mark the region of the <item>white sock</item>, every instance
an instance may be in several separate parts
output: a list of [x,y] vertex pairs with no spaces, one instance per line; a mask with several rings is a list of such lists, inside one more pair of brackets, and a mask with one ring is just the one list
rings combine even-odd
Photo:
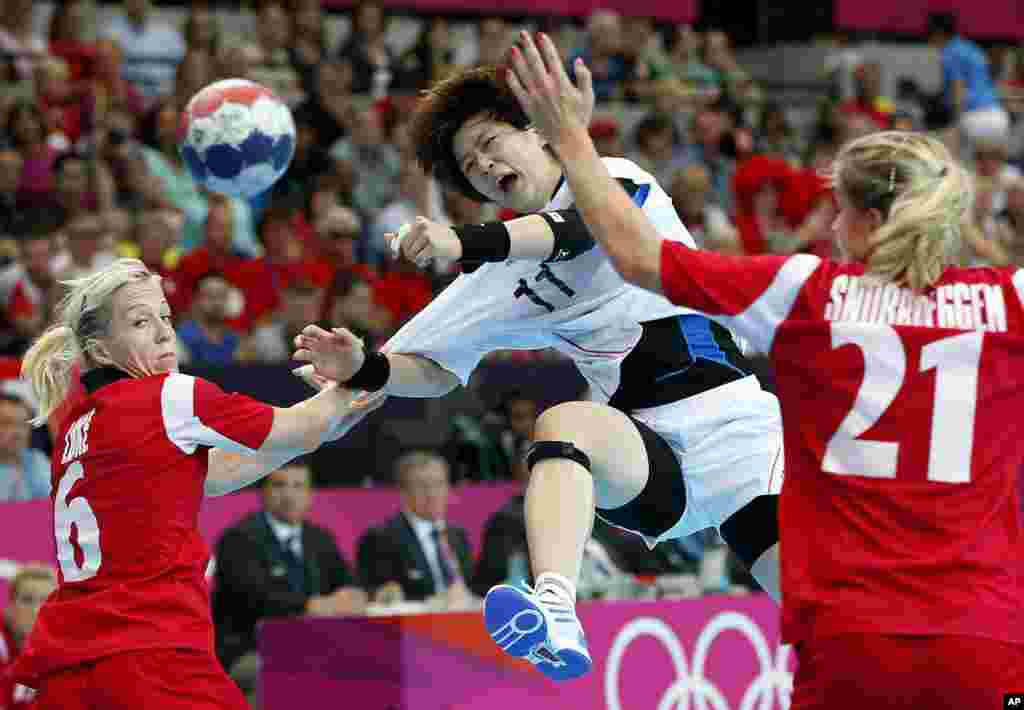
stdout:
[[558,601],[567,602],[572,606],[575,606],[576,600],[576,585],[567,578],[559,574],[551,572],[544,572],[537,576],[535,588],[536,594],[540,597],[546,594],[554,595]]

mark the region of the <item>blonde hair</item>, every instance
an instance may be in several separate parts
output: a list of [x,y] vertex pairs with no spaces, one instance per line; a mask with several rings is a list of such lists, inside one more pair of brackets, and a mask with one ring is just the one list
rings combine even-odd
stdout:
[[958,261],[964,232],[975,229],[972,221],[974,188],[970,175],[953,158],[946,147],[938,140],[916,132],[882,131],[853,140],[840,150],[833,169],[833,183],[854,207],[863,210],[878,209],[883,216],[883,222],[870,238],[866,272],[880,279],[921,291],[935,284],[946,267]]
[[70,290],[59,305],[56,320],[33,344],[24,356],[21,369],[21,376],[29,381],[38,404],[38,414],[31,422],[36,426],[42,425],[67,395],[73,369],[77,364],[86,369],[96,364],[96,348],[108,334],[113,314],[112,296],[123,286],[156,277],[140,260],[123,258],[117,260],[102,270],[88,276],[60,282]]
[[16,598],[24,584],[31,581],[43,581],[56,583],[57,579],[56,572],[51,566],[39,563],[32,563],[21,566],[16,573],[11,581],[9,588],[9,594],[12,601]]

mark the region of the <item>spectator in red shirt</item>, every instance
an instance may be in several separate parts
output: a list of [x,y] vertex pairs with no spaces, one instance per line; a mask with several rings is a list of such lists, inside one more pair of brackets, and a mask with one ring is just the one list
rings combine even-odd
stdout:
[[69,64],[71,82],[77,82],[90,76],[95,55],[95,49],[93,44],[84,40],[85,30],[89,20],[88,15],[90,7],[85,0],[70,0],[66,2],[56,3],[49,24],[49,54],[62,58]]
[[234,286],[240,286],[238,275],[248,260],[233,249],[234,234],[233,213],[230,201],[222,195],[210,194],[208,212],[204,228],[204,240],[202,245],[181,258],[173,272],[173,279],[178,292],[175,297],[181,310],[187,309],[191,303],[196,283],[204,275],[214,271],[222,273]]
[[743,162],[736,171],[733,182],[737,212],[736,221],[743,254],[786,254],[806,250],[810,244],[822,240],[829,242],[833,214],[831,200],[822,200],[816,195],[817,185],[810,185],[810,176],[795,170],[783,160],[762,155],[757,155]]
[[351,209],[344,207],[332,207],[327,210],[316,226],[316,233],[324,260],[330,271],[330,275],[323,302],[322,319],[329,321],[336,298],[338,288],[343,285],[347,274],[354,274],[373,286],[378,278],[377,272],[367,264],[358,261],[357,248],[362,232],[362,224],[358,215]]
[[856,96],[840,105],[840,112],[865,115],[874,122],[879,130],[891,128],[891,115],[895,107],[892,101],[881,95],[882,79],[882,64],[877,61],[863,62],[855,71],[855,82]]
[[373,300],[389,312],[396,327],[400,325],[415,315],[433,300],[434,295],[430,280],[411,263],[404,259],[392,262],[388,268],[375,283],[373,287]]
[[331,277],[330,268],[324,263],[306,258],[296,232],[294,221],[296,210],[288,204],[273,204],[262,214],[257,233],[265,255],[241,266],[235,275],[228,275],[230,280],[242,290],[245,297],[245,306],[242,317],[247,330],[263,321],[280,306],[280,292],[298,278],[308,281],[320,288],[326,287]]
[[35,622],[40,606],[56,587],[56,576],[52,568],[44,565],[26,565],[20,569],[12,581],[9,592],[9,605],[5,611],[0,629],[0,708],[7,710],[22,710],[34,704],[35,692],[27,687],[14,683],[7,670],[20,654],[25,641]]
[[68,150],[81,139],[88,118],[85,109],[85,102],[75,95],[68,65],[63,59],[55,57],[47,57],[37,62],[35,70],[36,97],[43,112],[48,144],[61,151]]
[[27,344],[30,339],[40,334],[47,323],[51,303],[56,299],[51,294],[56,285],[51,267],[54,251],[52,234],[44,229],[38,229],[24,236],[20,244],[19,261],[0,272],[0,322],[5,333],[0,338],[3,352],[13,354],[20,352]]

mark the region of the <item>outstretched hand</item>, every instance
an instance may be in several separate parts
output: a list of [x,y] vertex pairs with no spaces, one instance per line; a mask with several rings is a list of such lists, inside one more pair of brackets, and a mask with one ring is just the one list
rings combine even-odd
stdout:
[[296,361],[312,363],[316,375],[336,382],[343,383],[351,379],[363,365],[366,356],[363,341],[344,328],[335,328],[329,331],[314,325],[307,325],[295,338],[294,342],[297,349],[293,356]]
[[510,49],[508,84],[533,126],[549,143],[557,154],[560,146],[580,132],[586,133],[594,109],[595,99],[591,73],[580,59],[573,65],[577,83],[570,80],[554,42],[545,34],[540,32],[536,43],[528,32],[522,31],[516,44]]
[[[381,407],[388,398],[387,393],[383,390],[372,392],[365,392],[361,390],[348,390],[348,397],[346,401],[346,413],[325,436],[325,441],[335,441],[346,434],[367,415]],[[308,364],[292,370],[292,374],[300,378],[312,388],[319,391],[338,387],[338,383],[316,373],[313,365]]]
[[423,270],[435,259],[458,260],[462,255],[462,245],[452,228],[420,216],[405,230],[394,234],[390,233],[384,235],[389,248],[396,257],[403,256]]

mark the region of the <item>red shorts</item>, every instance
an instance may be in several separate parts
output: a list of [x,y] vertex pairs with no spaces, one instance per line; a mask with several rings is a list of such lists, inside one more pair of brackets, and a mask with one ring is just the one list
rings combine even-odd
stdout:
[[849,634],[814,640],[800,645],[797,650],[798,666],[794,680],[791,710],[996,710],[1002,708],[1004,693],[1024,691],[1024,647],[982,638],[959,636],[909,636],[866,634]]
[[164,649],[157,649],[119,654],[42,678],[34,710],[91,710],[98,707],[107,710],[138,710],[151,708],[165,710],[248,710],[249,705],[240,690],[227,675],[219,662],[214,656],[195,651]]

